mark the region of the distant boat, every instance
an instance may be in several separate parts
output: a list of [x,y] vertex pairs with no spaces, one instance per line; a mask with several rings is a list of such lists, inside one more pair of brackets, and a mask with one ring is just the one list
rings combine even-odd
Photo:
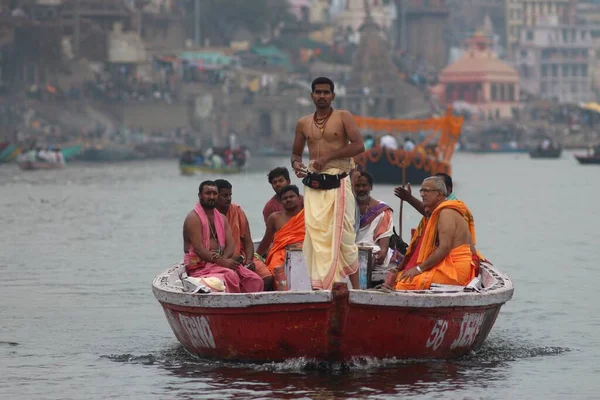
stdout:
[[504,144],[500,145],[496,143],[492,143],[490,145],[482,147],[478,147],[467,150],[473,153],[484,154],[489,154],[512,153],[528,153],[529,149],[525,147],[521,147],[519,146],[515,147],[508,144]]
[[65,160],[70,160],[80,155],[82,150],[82,145],[72,145],[74,146],[61,147],[61,151]]
[[238,174],[244,171],[245,167],[229,166],[225,166],[218,168],[211,167],[206,165],[184,164],[180,163],[179,167],[181,175],[194,175],[197,173],[227,174]]
[[0,152],[0,163],[13,161],[15,159],[21,154],[22,150],[20,147],[15,144],[9,144],[3,148]]
[[574,157],[576,158],[579,163],[585,165],[600,164],[600,155],[585,156],[581,155],[575,155]]
[[359,170],[368,171],[378,183],[398,185],[403,183],[403,171],[407,183],[416,184],[421,184],[424,179],[437,173],[446,173],[451,174],[451,159],[460,136],[463,119],[448,113],[442,117],[420,120],[397,120],[379,118],[355,117],[360,128],[374,131],[414,133],[420,130],[430,131],[429,135],[413,150],[395,149],[378,146],[372,147],[355,157],[354,160]]
[[528,152],[531,158],[538,158],[555,159],[560,158],[560,157],[562,153],[562,149],[563,148],[560,147],[556,148],[550,148],[545,150],[540,148],[537,148]]
[[131,161],[138,160],[141,158],[139,153],[127,148],[94,146],[95,147],[86,148],[77,158],[78,160],[92,162],[108,162]]
[[54,163],[39,161],[17,161],[19,168],[23,170],[40,170],[57,169],[61,169],[65,167],[65,163]]

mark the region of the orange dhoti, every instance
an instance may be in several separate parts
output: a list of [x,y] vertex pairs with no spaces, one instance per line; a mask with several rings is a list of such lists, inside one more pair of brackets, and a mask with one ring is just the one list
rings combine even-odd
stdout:
[[274,269],[279,266],[284,266],[286,255],[286,247],[295,244],[303,243],[305,236],[304,209],[293,217],[275,233],[273,242],[268,254],[266,261],[267,268],[273,276],[274,274]]
[[440,284],[466,286],[475,276],[475,271],[472,264],[472,254],[470,244],[465,244],[452,249],[441,263],[430,269],[416,276],[408,283],[408,280],[402,281],[396,281],[395,290],[425,290],[429,289],[432,283]]

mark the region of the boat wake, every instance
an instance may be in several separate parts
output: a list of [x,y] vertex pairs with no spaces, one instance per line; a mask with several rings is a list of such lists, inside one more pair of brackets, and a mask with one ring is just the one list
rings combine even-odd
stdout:
[[162,365],[166,367],[225,368],[245,368],[257,371],[286,372],[318,372],[341,373],[355,371],[367,371],[375,369],[415,364],[446,362],[464,366],[515,361],[529,358],[560,355],[564,353],[578,350],[564,347],[550,346],[536,346],[531,343],[517,339],[507,339],[500,337],[495,337],[487,340],[479,350],[456,360],[432,360],[380,359],[364,357],[355,358],[348,362],[338,362],[332,363],[303,358],[292,359],[281,362],[269,362],[265,363],[247,362],[219,361],[197,358],[186,351],[183,347],[178,345],[155,354],[135,355],[131,354],[105,355],[100,357],[115,362],[148,365]]

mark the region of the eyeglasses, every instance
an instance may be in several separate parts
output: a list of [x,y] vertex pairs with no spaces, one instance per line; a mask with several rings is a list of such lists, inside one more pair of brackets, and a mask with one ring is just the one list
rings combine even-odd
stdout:
[[436,192],[440,192],[440,190],[434,189],[425,189],[423,188],[419,190],[419,192],[422,196],[425,193]]

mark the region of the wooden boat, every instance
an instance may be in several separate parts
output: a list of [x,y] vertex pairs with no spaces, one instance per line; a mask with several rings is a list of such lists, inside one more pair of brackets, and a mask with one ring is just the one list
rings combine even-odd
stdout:
[[225,166],[221,168],[215,168],[205,165],[188,164],[184,164],[180,163],[179,167],[181,175],[193,175],[197,173],[214,174],[236,174],[240,173],[244,171],[244,167],[231,167]]
[[586,165],[599,164],[600,164],[600,155],[574,155],[574,156],[580,164]]
[[[512,282],[507,276],[490,264],[483,264],[478,283],[466,287],[442,286],[423,291],[397,291],[390,293],[372,290],[349,290],[345,283],[336,283],[332,289],[319,291],[305,290],[234,294],[194,294],[188,291],[180,276],[185,270],[185,266],[179,262],[157,276],[153,282],[153,293],[162,306],[168,321],[177,339],[190,353],[204,358],[257,361],[279,361],[301,357],[329,362],[348,361],[356,357],[415,359],[442,359],[459,357],[479,348],[488,336],[503,304],[511,299],[514,291]],[[293,289],[300,284],[288,275],[288,281]]]
[[82,145],[73,145],[71,146],[61,147],[61,151],[65,160],[68,161],[75,158],[81,154],[82,149]]
[[65,167],[65,163],[54,163],[38,161],[18,161],[17,164],[21,170],[40,170],[57,169],[61,169]]
[[451,160],[461,133],[463,118],[454,116],[450,110],[443,117],[421,120],[392,120],[363,117],[355,117],[359,126],[363,129],[369,129],[375,132],[404,133],[430,132],[423,142],[419,143],[413,151],[397,150],[379,147],[374,147],[354,158],[359,170],[365,170],[372,174],[377,183],[401,185],[403,167],[406,167],[406,181],[415,184],[420,184],[426,178],[440,172],[451,174]]
[[0,151],[0,162],[10,162],[17,158],[17,157],[21,154],[22,150],[20,147],[15,144],[10,144],[6,146]]
[[531,158],[542,158],[553,159],[560,158],[560,157],[562,153],[562,147],[554,148],[555,147],[544,150],[540,148],[539,148],[529,151],[529,154]]
[[79,160],[89,162],[118,162],[139,160],[142,158],[141,154],[129,148],[123,147],[112,147],[95,146],[91,147],[85,148],[77,158]]
[[488,147],[482,147],[472,148],[466,151],[473,153],[480,154],[501,154],[528,153],[529,149],[525,147],[512,147],[507,144],[495,146],[493,144]]

